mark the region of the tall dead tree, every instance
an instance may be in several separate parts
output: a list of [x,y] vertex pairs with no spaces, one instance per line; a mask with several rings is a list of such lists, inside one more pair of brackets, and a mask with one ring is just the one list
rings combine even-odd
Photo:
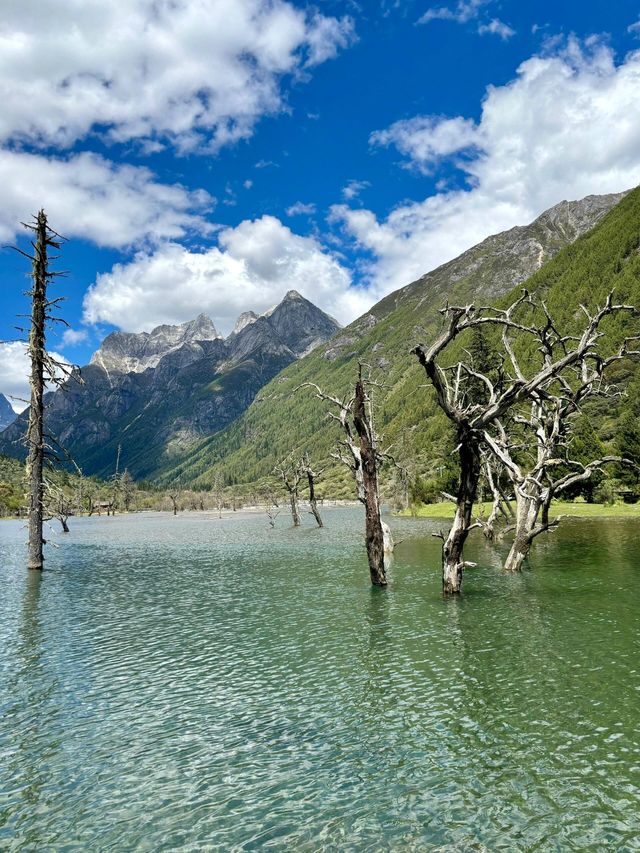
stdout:
[[36,236],[31,242],[32,254],[16,248],[18,252],[29,259],[32,264],[32,287],[28,294],[31,300],[31,322],[29,331],[28,350],[30,361],[30,406],[26,442],[28,451],[27,458],[27,471],[29,506],[28,513],[29,518],[28,569],[42,571],[44,563],[43,549],[44,495],[44,469],[47,446],[44,428],[44,395],[46,382],[61,382],[59,371],[62,367],[63,377],[71,374],[46,351],[46,326],[49,321],[65,322],[51,313],[63,298],[48,299],[48,286],[53,278],[64,273],[50,271],[49,249],[60,249],[62,238],[49,227],[45,212],[41,209],[31,224],[22,224]]
[[299,488],[303,473],[301,465],[293,462],[291,458],[287,458],[274,467],[274,472],[282,482],[285,489],[289,496],[290,508],[294,527],[300,527],[299,498]]
[[341,424],[344,436],[332,456],[350,468],[355,480],[358,500],[365,506],[365,538],[372,585],[384,587],[388,585],[384,556],[384,534],[380,511],[378,476],[378,465],[384,455],[377,450],[374,430],[368,404],[369,403],[360,367],[354,394],[341,399],[323,392],[315,383],[305,383],[301,386],[314,388],[318,398],[329,403],[337,409],[339,413],[329,412],[330,416]]
[[[601,335],[598,327],[606,316],[622,311],[633,311],[632,306],[614,305],[611,293],[602,307],[592,315],[587,313],[587,324],[579,336],[558,336],[544,306],[540,307],[526,291],[508,309],[484,308],[477,309],[474,305],[446,307],[440,311],[448,323],[429,349],[419,344],[413,350],[435,390],[438,405],[455,427],[460,470],[454,520],[448,535],[443,538],[442,562],[444,594],[460,593],[465,562],[463,552],[470,530],[477,525],[472,518],[482,466],[482,453],[489,430],[509,412],[526,400],[532,400],[540,390],[562,377],[589,354],[594,352]],[[473,365],[460,361],[444,368],[437,361],[448,346],[464,332],[485,325],[501,327],[504,362],[493,378],[474,369]],[[534,366],[533,375],[526,377],[518,361],[511,336],[515,331],[541,344],[542,361]],[[547,316],[541,327],[534,325],[541,309]],[[558,337],[562,346],[549,349],[546,342]],[[519,321],[517,317],[520,309],[533,319]],[[485,388],[483,396],[476,393],[479,386]],[[468,393],[471,385],[475,393]]]
[[315,480],[321,474],[314,471],[310,461],[309,454],[304,453],[301,462],[301,467],[303,474],[307,477],[309,496],[310,511],[313,515],[319,528],[323,528],[323,522],[317,506],[317,500],[315,492]]

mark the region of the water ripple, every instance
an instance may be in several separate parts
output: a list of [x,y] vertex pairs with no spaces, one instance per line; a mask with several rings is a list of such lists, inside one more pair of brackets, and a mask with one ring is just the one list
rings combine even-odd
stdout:
[[457,601],[441,600],[437,548],[429,521],[392,520],[401,539],[387,592],[370,589],[358,510],[328,511],[326,529],[268,529],[264,517],[150,516],[74,520],[69,537],[61,537],[42,578],[26,575],[20,526],[4,522],[0,531],[0,849],[29,851],[294,850],[299,851],[640,850],[640,760],[637,535],[633,523],[569,522],[536,549],[532,571],[508,578],[480,536],[471,543],[479,568],[468,573],[464,597]]

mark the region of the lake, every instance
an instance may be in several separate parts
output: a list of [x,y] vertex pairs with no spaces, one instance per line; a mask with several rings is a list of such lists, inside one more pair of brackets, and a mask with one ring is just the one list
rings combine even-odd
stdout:
[[283,512],[272,531],[264,515],[235,516],[147,514],[70,520],[70,535],[52,535],[43,576],[25,571],[24,530],[19,522],[0,522],[0,849],[44,851],[421,851],[640,850],[640,525],[633,521],[565,521],[554,535],[537,540],[530,569],[513,578],[500,573],[499,554],[474,535],[468,555],[480,565],[465,574],[463,596],[444,601],[440,593],[439,541],[431,536],[441,522],[390,518],[398,545],[388,591],[370,588],[360,509],[324,509],[326,528],[291,529]]

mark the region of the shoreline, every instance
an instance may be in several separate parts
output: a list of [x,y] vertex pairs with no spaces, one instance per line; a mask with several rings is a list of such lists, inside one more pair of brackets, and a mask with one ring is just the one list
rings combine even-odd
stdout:
[[[635,504],[616,503],[612,505],[571,502],[555,502],[551,505],[550,514],[552,518],[562,517],[566,518],[597,519],[616,518],[625,519],[640,519],[640,502]],[[409,519],[414,518],[444,520],[453,520],[454,506],[449,501],[426,505],[417,508],[413,511],[409,509],[394,513],[397,517]],[[477,512],[473,515],[487,518],[491,510],[491,503],[477,504]]]

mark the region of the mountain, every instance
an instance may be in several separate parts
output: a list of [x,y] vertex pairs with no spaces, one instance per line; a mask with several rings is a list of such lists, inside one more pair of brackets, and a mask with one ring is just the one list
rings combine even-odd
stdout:
[[[197,485],[209,485],[218,474],[228,483],[247,483],[268,476],[276,462],[292,451],[308,451],[326,470],[327,489],[335,495],[352,493],[347,472],[330,461],[330,453],[340,435],[339,427],[325,417],[326,407],[307,390],[296,390],[303,382],[315,382],[328,392],[341,395],[353,388],[359,361],[370,365],[383,386],[374,392],[377,428],[414,473],[435,477],[449,464],[450,431],[425,383],[424,373],[408,353],[414,343],[431,339],[442,321],[438,310],[445,304],[496,303],[528,281],[528,288],[548,288],[551,302],[566,318],[574,315],[580,298],[593,302],[614,281],[611,258],[620,266],[631,254],[636,261],[640,224],[640,189],[631,193],[588,197],[580,201],[559,203],[528,226],[514,228],[490,238],[386,298],[309,355],[288,367],[264,388],[242,416],[219,433],[197,443],[183,459],[160,474],[161,482],[178,476]],[[640,306],[640,291],[635,300]]]
[[[262,386],[316,343],[325,341],[339,329],[338,323],[292,289],[272,310],[237,327],[225,340],[220,337],[212,321],[204,315],[178,326],[161,326],[148,333],[111,333],[77,378],[46,397],[46,428],[86,474],[112,475],[119,445],[121,449],[121,467],[127,467],[136,478],[147,478],[170,463],[175,453],[184,452],[197,440],[221,430],[248,407]],[[24,452],[21,442],[26,422],[26,413],[0,436],[0,453],[21,457]]]
[[196,319],[177,326],[165,325],[158,326],[149,333],[134,333],[114,332],[107,336],[98,350],[92,355],[91,363],[103,367],[105,371],[130,372],[142,372],[150,367],[156,367],[160,360],[167,355],[180,349],[189,344],[196,344],[200,341],[212,341],[220,338],[211,319],[201,313]]
[[0,393],[0,431],[4,430],[7,427],[16,419],[16,415],[8,400],[4,395]]

